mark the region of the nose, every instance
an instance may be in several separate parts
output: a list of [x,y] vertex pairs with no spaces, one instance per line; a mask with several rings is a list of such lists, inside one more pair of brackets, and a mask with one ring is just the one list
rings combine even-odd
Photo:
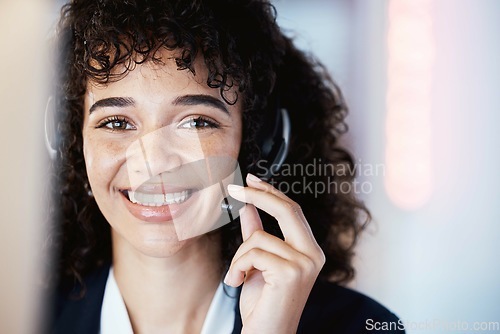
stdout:
[[162,173],[166,173],[175,172],[183,163],[182,155],[183,153],[183,143],[172,133],[168,126],[143,135],[132,143],[127,150],[126,159],[127,157],[127,166],[131,188],[135,189],[145,182]]

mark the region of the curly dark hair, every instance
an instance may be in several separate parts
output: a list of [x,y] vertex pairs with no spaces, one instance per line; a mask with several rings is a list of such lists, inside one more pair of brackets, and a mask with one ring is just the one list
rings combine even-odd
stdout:
[[[354,160],[347,150],[339,146],[337,138],[348,129],[344,121],[347,110],[342,94],[325,69],[315,58],[296,48],[292,39],[284,35],[277,24],[275,7],[265,0],[161,0],[151,1],[125,0],[74,0],[62,7],[57,37],[59,54],[57,62],[56,105],[59,139],[54,167],[54,193],[55,219],[59,224],[58,262],[60,279],[81,282],[86,274],[111,261],[111,243],[110,228],[89,191],[82,144],[83,98],[89,81],[105,84],[120,79],[137,65],[149,61],[161,62],[158,51],[164,49],[180,51],[176,62],[179,70],[194,71],[193,61],[198,55],[202,55],[208,71],[207,86],[220,90],[221,97],[228,103],[236,103],[235,99],[225,95],[235,85],[238,89],[237,98],[243,98],[243,138],[239,159],[243,173],[255,170],[261,157],[256,138],[267,115],[276,108],[276,101],[289,112],[292,130],[289,152],[285,162],[289,166],[314,166],[317,172],[304,175],[293,173],[276,173],[271,181],[279,189],[288,189],[293,182],[329,185],[323,193],[288,191],[287,195],[300,205],[327,259],[320,276],[339,283],[347,282],[355,276],[352,264],[353,248],[361,231],[369,220],[369,211],[351,192],[334,189],[331,177],[335,176],[335,182],[352,183],[354,176]],[[241,241],[240,224],[227,224],[218,230],[222,239],[221,256],[226,269]],[[275,220],[261,211],[264,228],[270,233],[282,237]],[[353,171],[344,175],[327,175],[319,169],[326,165]],[[117,65],[123,65],[124,71],[116,74]]]

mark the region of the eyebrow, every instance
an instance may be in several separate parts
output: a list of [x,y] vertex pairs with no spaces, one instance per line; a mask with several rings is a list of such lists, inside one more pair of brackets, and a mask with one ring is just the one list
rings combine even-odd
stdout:
[[198,94],[194,95],[186,95],[180,96],[175,99],[172,104],[175,105],[182,105],[186,106],[195,105],[203,105],[215,108],[220,110],[229,115],[229,112],[225,104],[220,100],[210,95],[202,94]]
[[109,97],[111,98],[106,98],[98,101],[93,104],[90,108],[89,110],[89,114],[90,114],[96,110],[96,109],[104,107],[123,107],[134,106],[135,102],[133,98],[127,97]]
[[[186,106],[199,105],[203,105],[215,108],[220,110],[229,115],[229,111],[223,102],[216,98],[212,96],[204,94],[196,94],[194,95],[185,95],[177,97],[172,103],[174,105],[182,105]],[[112,97],[108,98],[102,99],[96,102],[91,106],[89,110],[89,114],[93,113],[96,109],[104,107],[123,107],[134,106],[135,102],[133,98],[129,97]]]

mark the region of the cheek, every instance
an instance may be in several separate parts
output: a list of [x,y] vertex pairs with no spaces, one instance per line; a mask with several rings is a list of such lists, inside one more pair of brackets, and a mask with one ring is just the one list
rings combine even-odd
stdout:
[[239,154],[241,147],[243,130],[242,127],[243,127],[242,120],[241,110],[239,110],[238,113],[238,118],[234,128],[233,135],[234,141],[233,139],[232,145],[233,151],[235,158],[237,158]]
[[204,153],[207,155],[229,156],[237,160],[241,146],[242,136],[242,122],[240,116],[232,125],[224,131],[206,141],[203,146]]
[[94,156],[93,152],[86,143],[85,139],[83,145],[83,151],[85,164],[86,166],[87,172],[91,170],[92,170],[94,160]]
[[202,150],[205,157],[212,156],[222,156],[231,157],[235,159],[237,158],[239,153],[241,140],[241,136],[238,132],[233,131],[223,134],[219,134],[206,139],[201,139],[200,141]]
[[108,184],[118,172],[124,160],[125,154],[124,148],[119,143],[102,143],[90,137],[84,137],[83,153],[89,181],[93,189],[99,188]]

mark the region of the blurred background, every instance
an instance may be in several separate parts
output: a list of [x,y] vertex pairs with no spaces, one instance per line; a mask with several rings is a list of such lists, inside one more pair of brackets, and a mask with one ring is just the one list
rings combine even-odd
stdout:
[[[500,157],[500,37],[500,0],[308,0],[275,0],[279,23],[290,30],[302,47],[315,53],[327,67],[344,92],[350,110],[348,121],[350,129],[344,141],[357,158],[360,194],[371,211],[374,220],[359,244],[356,260],[357,277],[349,286],[376,299],[394,312],[404,321],[408,333],[479,332],[500,332]],[[490,325],[480,322],[495,322]]]
[[46,206],[45,183],[47,176],[46,152],[43,140],[44,111],[48,85],[47,78],[47,39],[50,22],[50,7],[48,2],[41,0],[0,0],[0,99],[1,103],[0,152],[0,269],[0,333],[38,333],[39,329],[37,322],[40,303],[42,275],[46,258],[41,250],[45,227],[44,210]]
[[[279,23],[301,48],[313,53],[325,64],[345,95],[350,111],[347,121],[351,130],[342,140],[355,156],[358,169],[359,195],[370,209],[374,219],[359,243],[356,258],[357,277],[349,286],[370,296],[389,308],[403,320],[408,333],[479,332],[500,332],[500,265],[497,258],[500,253],[500,135],[498,131],[500,121],[500,0],[274,0]],[[44,183],[46,157],[43,141],[43,114],[46,98],[46,42],[56,19],[60,2],[36,0],[0,0],[0,92],[2,123],[0,150],[2,155],[0,229],[0,264],[3,269],[1,276],[0,333],[36,333],[38,283],[43,265],[41,247],[43,241]]]

